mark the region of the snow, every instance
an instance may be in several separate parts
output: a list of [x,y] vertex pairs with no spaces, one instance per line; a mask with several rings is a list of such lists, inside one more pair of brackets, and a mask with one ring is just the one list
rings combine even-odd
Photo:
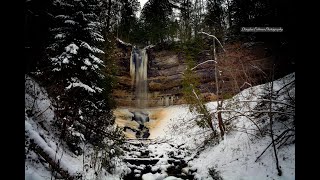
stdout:
[[62,39],[66,37],[65,34],[57,34],[55,37],[55,39]]
[[132,46],[132,44],[128,43],[125,42],[118,38],[116,40],[122,44],[126,46]]
[[66,52],[68,52],[72,54],[77,54],[77,52],[79,48],[76,44],[73,43],[71,44],[66,47],[65,48]]
[[[121,179],[122,174],[130,173],[130,169],[118,158],[113,158],[109,161],[115,165],[112,175],[103,168],[100,171],[93,168],[92,164],[94,155],[94,151],[92,145],[88,144],[79,144],[86,150],[84,155],[75,156],[66,146],[65,148],[65,143],[61,143],[59,136],[60,132],[53,125],[54,114],[51,102],[45,89],[40,86],[34,79],[26,75],[25,78],[25,154],[25,180],[49,180],[53,178],[55,179],[52,174],[48,163],[44,162],[42,157],[29,148],[27,144],[30,144],[32,139],[34,144],[41,148],[53,161],[58,162],[59,160],[59,166],[72,175],[82,175],[83,179],[87,180],[104,179],[117,180]],[[77,136],[84,138],[82,134],[70,128],[71,133]],[[78,114],[82,114],[81,109]],[[86,172],[82,170],[86,168]]]
[[93,61],[99,64],[103,64],[103,61],[101,60],[97,57],[91,54],[89,54],[89,57],[93,59]]
[[69,63],[69,59],[66,57],[65,57],[62,62],[62,63],[67,64]]
[[[277,150],[279,162],[283,175],[278,177],[277,173],[274,153],[271,147],[256,162],[257,158],[272,141],[269,135],[260,136],[256,124],[265,131],[267,123],[262,121],[263,116],[255,120],[255,124],[245,116],[239,116],[232,119],[224,137],[219,143],[212,143],[211,129],[198,127],[194,120],[199,114],[189,112],[188,105],[176,105],[163,108],[146,110],[150,115],[150,121],[158,121],[157,125],[150,129],[150,139],[158,143],[150,143],[147,148],[159,161],[150,169],[154,172],[160,169],[161,173],[153,173],[140,174],[143,180],[180,180],[164,172],[171,165],[167,163],[171,159],[168,153],[173,153],[175,157],[182,157],[189,165],[181,170],[186,175],[190,170],[194,171],[195,179],[212,179],[207,169],[212,168],[218,171],[223,179],[234,180],[274,179],[279,180],[295,179],[295,144],[284,145]],[[111,174],[103,168],[95,176],[95,170],[90,167],[91,158],[86,157],[94,153],[91,145],[85,145],[85,155],[76,156],[61,144],[58,137],[55,137],[55,130],[51,125],[54,118],[54,109],[46,91],[29,76],[25,76],[26,81],[25,100],[25,129],[26,141],[32,139],[35,144],[45,151],[51,159],[60,161],[60,166],[71,174],[82,174],[84,180],[103,179],[118,180],[122,178],[122,174],[127,174],[131,172],[130,165],[117,158],[111,159],[116,167]],[[224,101],[223,120],[241,113],[246,115],[261,101],[269,100],[262,97],[270,83],[261,85],[247,88],[233,97]],[[48,164],[39,162],[41,158],[35,152],[26,150],[25,179],[51,179],[51,173]],[[295,88],[291,86],[282,87],[290,82],[294,82],[296,74],[292,73],[274,82],[274,90],[280,95],[275,101],[274,107],[286,107],[283,112],[291,113],[289,107],[294,109],[294,105],[289,106],[285,98],[289,94],[295,98]],[[77,86],[84,88],[90,92],[103,91],[100,88],[83,84],[77,78],[72,78],[70,84],[67,89]],[[292,120],[292,118],[283,122],[274,121],[273,127],[275,135],[279,135]],[[217,102],[210,102],[205,104],[210,112],[216,112]],[[71,127],[69,131],[74,135],[83,138],[83,134],[76,131]],[[141,165],[134,171],[139,174],[146,166]],[[156,110],[161,115],[155,120],[151,118]],[[125,113],[130,120],[133,114],[124,108]],[[71,46],[69,52],[73,51],[78,48]],[[218,129],[217,121],[212,124]],[[282,93],[287,89],[288,93]],[[79,115],[83,114],[80,109]],[[84,167],[88,171],[83,171]]]
[[68,24],[75,25],[77,23],[75,21],[71,20],[65,20],[65,23]]
[[70,19],[70,16],[62,15],[57,15],[56,18],[66,19]]
[[[232,121],[233,127],[224,135],[224,139],[216,145],[212,145],[203,146],[206,139],[210,138],[211,129],[203,129],[198,127],[192,119],[198,115],[191,113],[186,105],[177,105],[164,108],[165,114],[157,127],[150,129],[151,134],[150,138],[160,141],[164,141],[187,148],[193,154],[185,159],[191,167],[190,169],[198,169],[194,174],[196,179],[212,179],[208,172],[208,168],[214,168],[219,171],[223,179],[233,180],[246,179],[295,179],[295,144],[286,145],[277,150],[279,162],[283,175],[278,177],[277,173],[274,152],[270,147],[256,163],[255,160],[271,142],[271,138],[269,135],[259,136],[257,128],[249,119],[244,116],[240,116]],[[240,112],[245,114],[254,108],[262,98],[258,97],[265,92],[265,88],[270,86],[270,82],[262,85],[247,88],[232,98],[224,102],[225,108],[225,113],[223,113],[223,118],[234,116]],[[295,72],[275,81],[273,91],[278,91],[285,85],[295,80]],[[165,144],[161,144],[149,145],[149,149],[154,153],[159,155],[175,149]],[[274,133],[278,136],[284,129],[284,124],[275,121],[273,125]],[[284,106],[285,108],[287,103],[283,101],[285,95],[281,95],[275,102],[278,107]],[[210,112],[215,111],[217,106],[216,102],[210,102],[206,104]],[[153,168],[154,171],[160,168],[161,160]],[[294,87],[289,90],[290,95],[294,98]],[[265,125],[260,121],[256,120],[261,129]],[[201,150],[198,158],[195,155],[196,150]],[[214,126],[218,129],[215,121]],[[165,161],[165,155],[162,161]]]
[[[81,163],[81,159],[75,159],[70,156],[69,153],[64,153],[59,144],[54,142],[59,142],[58,138],[56,138],[51,134],[55,133],[49,133],[48,130],[55,131],[50,127],[54,118],[54,114],[51,105],[51,101],[49,100],[47,92],[42,88],[39,85],[35,80],[28,76],[25,76],[26,81],[25,82],[26,87],[25,90],[25,107],[26,111],[25,116],[25,138],[31,141],[31,140],[47,154],[49,158],[55,161],[60,161],[60,165],[63,169],[67,171],[72,175],[73,175],[81,171],[82,166]],[[29,150],[26,155],[25,172],[25,179],[51,179],[51,174],[47,167],[35,162],[39,161],[39,155],[35,154],[34,152]],[[28,111],[33,107],[37,112],[38,110],[42,114],[28,115]],[[41,121],[42,125],[39,124]]]
[[104,54],[104,51],[100,50],[99,48],[93,47],[92,46],[92,50],[95,54],[96,53]]
[[88,58],[86,58],[85,57],[84,62],[87,66],[91,66],[92,65]]
[[146,50],[154,47],[156,45],[151,45],[153,44],[149,45],[143,48],[144,49]]
[[166,177],[164,180],[181,180],[183,179],[171,176]]
[[31,124],[27,121],[25,121],[25,130],[29,138],[30,138],[48,155],[51,159],[56,161],[57,164],[58,162],[59,161],[60,167],[61,167],[65,170],[67,170],[70,175],[75,175],[77,171],[77,164],[75,165],[71,165],[68,160],[67,162],[65,159],[61,159],[60,161],[55,157],[57,157],[56,154],[55,150],[48,146],[47,142],[42,138],[38,132],[34,130]]
[[48,123],[49,123],[53,120],[54,116],[54,112],[53,111],[54,109],[50,100],[46,98],[48,96],[47,95],[46,91],[42,88],[40,88],[38,83],[34,81],[31,77],[27,76],[25,76],[26,81],[25,82],[25,108],[32,111],[39,121],[44,121]]
[[87,85],[83,83],[79,80],[76,78],[72,78],[72,81],[75,81],[71,83],[65,88],[68,90],[74,87],[81,87],[88,91],[89,92],[97,93],[96,92],[94,89]]
[[143,175],[142,176],[142,180],[161,180],[165,178],[166,176],[167,178],[167,174],[155,173],[156,174],[148,173]]
[[93,50],[89,44],[85,42],[81,42],[80,47],[83,47],[87,49],[92,52],[93,52]]

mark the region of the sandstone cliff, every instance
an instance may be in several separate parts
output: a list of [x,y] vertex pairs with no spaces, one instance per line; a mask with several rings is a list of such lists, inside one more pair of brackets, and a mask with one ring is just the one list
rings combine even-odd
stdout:
[[[231,44],[225,45],[226,53],[220,52],[218,58],[220,62],[219,67],[222,81],[218,84],[222,87],[223,95],[226,98],[230,97],[243,89],[266,81],[266,75],[269,71],[274,58],[268,54],[263,43],[248,43],[238,42]],[[182,86],[183,72],[187,67],[184,53],[164,48],[158,48],[155,46],[147,49],[148,59],[148,107],[176,105],[185,103],[182,94]],[[129,44],[124,44],[118,41],[117,57],[116,61],[120,67],[117,72],[118,86],[114,92],[114,96],[118,106],[135,106],[134,87],[130,73],[130,59],[132,46]],[[200,66],[194,70],[195,74],[199,77],[200,84],[199,88],[206,101],[210,101],[215,100],[216,96],[214,70],[215,62],[210,62]],[[196,57],[197,64],[203,62],[212,58],[209,50],[205,50]]]

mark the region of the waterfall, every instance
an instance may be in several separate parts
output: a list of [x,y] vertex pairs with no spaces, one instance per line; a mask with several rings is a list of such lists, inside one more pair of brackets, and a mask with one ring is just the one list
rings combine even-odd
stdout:
[[135,64],[134,59],[136,58],[135,55],[134,50],[131,51],[130,62],[130,75],[132,79],[132,81],[131,85],[133,86],[134,85],[135,71]]
[[134,83],[135,87],[135,94],[136,102],[135,106],[139,108],[146,108],[148,105],[148,94],[147,73],[147,69],[148,59],[146,49],[139,50],[135,46],[131,54],[132,54],[130,60],[130,73],[132,80],[132,86]]

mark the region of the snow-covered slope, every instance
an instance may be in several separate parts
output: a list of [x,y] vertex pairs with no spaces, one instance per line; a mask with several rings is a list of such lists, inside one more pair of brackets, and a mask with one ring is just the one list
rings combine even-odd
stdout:
[[[116,168],[113,176],[107,172],[103,168],[99,171],[97,171],[100,157],[102,153],[98,154],[98,160],[96,161],[97,167],[93,168],[94,160],[93,156],[94,152],[92,146],[87,144],[86,145],[82,144],[85,150],[83,155],[77,156],[70,151],[67,147],[66,144],[59,139],[60,133],[53,124],[54,120],[54,109],[51,101],[47,93],[35,80],[28,76],[25,76],[25,152],[26,156],[25,161],[25,180],[50,180],[52,175],[49,165],[45,159],[50,159],[57,164],[66,172],[70,175],[80,177],[87,180],[100,179],[112,179],[116,180],[120,179],[120,174],[125,171],[122,167],[121,161],[117,162],[113,159],[118,168]],[[98,173],[95,174],[96,170]]]
[[[150,130],[152,138],[169,142],[173,144],[181,145],[180,147],[189,149],[192,154],[186,159],[191,167],[197,170],[195,177],[199,179],[212,179],[208,172],[208,168],[212,168],[220,172],[220,176],[224,179],[232,180],[249,179],[295,179],[295,146],[294,141],[295,137],[294,132],[294,104],[288,104],[288,98],[295,99],[295,88],[294,86],[295,74],[293,73],[273,82],[273,91],[277,94],[273,106],[274,111],[280,113],[274,113],[274,122],[273,127],[275,139],[285,131],[285,136],[281,136],[277,147],[284,143],[281,147],[277,149],[279,162],[282,172],[282,176],[277,176],[276,162],[272,146],[270,146],[262,156],[256,161],[257,158],[268,146],[272,142],[269,131],[269,118],[264,110],[258,109],[257,105],[264,101],[268,102],[263,95],[267,93],[266,89],[271,83],[264,84],[246,89],[224,103],[225,112],[223,114],[224,121],[234,116],[226,123],[228,127],[227,133],[222,141],[216,145],[212,141],[210,129],[203,129],[197,126],[193,119],[197,114],[191,113],[186,105],[178,106],[172,106],[165,109],[167,115],[164,117],[160,126]],[[216,108],[216,102],[211,102],[206,104],[212,113]],[[257,115],[262,114],[255,118],[253,115]],[[288,138],[285,145],[285,138]],[[162,147],[158,147],[158,152]],[[157,148],[151,148],[152,151]],[[261,137],[260,130],[263,134]]]

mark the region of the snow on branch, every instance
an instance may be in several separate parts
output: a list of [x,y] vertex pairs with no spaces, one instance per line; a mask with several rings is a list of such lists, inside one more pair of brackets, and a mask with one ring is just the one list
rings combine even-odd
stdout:
[[94,89],[87,85],[83,83],[79,80],[76,78],[72,78],[72,81],[75,81],[71,83],[70,82],[69,86],[66,87],[67,90],[72,88],[75,87],[81,87],[88,91],[89,92],[97,93],[96,92]]
[[62,15],[59,15],[55,16],[55,18],[66,19],[71,19],[71,17],[70,16]]
[[244,82],[242,86],[239,88],[243,88],[245,85],[249,85],[251,88],[252,86],[250,83],[246,82]]
[[93,50],[89,44],[83,41],[82,41],[80,45],[80,47],[83,47],[87,49],[92,52],[93,52]]
[[77,54],[77,52],[79,48],[76,44],[72,43],[71,44],[65,47],[66,52],[68,52],[72,54]]
[[145,50],[155,47],[155,45],[151,45],[153,44],[149,45],[143,48],[143,49],[147,49]]
[[62,39],[66,37],[66,35],[62,33],[55,35],[54,39]]
[[125,42],[118,38],[116,40],[122,44],[128,46],[132,46],[132,44],[128,43]]
[[206,36],[212,37],[217,40],[224,52],[226,52],[226,51],[223,47],[221,43],[217,37],[216,39],[216,36],[208,34],[209,33],[203,32],[199,32],[197,33],[201,34],[208,35]]
[[207,61],[200,63],[194,67],[190,69],[193,70],[197,68],[197,67],[201,65],[209,62],[213,62],[217,63],[217,61],[213,60],[207,60]]
[[100,49],[95,47],[91,47],[94,53],[106,54],[104,53],[105,52]]
[[63,23],[74,25],[76,24],[76,22],[72,20],[65,20],[65,22]]
[[89,54],[89,57],[95,62],[99,64],[103,65],[103,61],[97,57],[91,54]]
[[77,172],[75,168],[71,167],[70,166],[68,162],[64,159],[58,160],[60,159],[55,158],[56,156],[56,151],[49,146],[45,140],[40,135],[32,126],[28,121],[25,121],[25,131],[28,135],[29,138],[32,139],[35,144],[41,149],[42,155],[48,156],[48,160],[53,161],[55,161],[50,164],[58,164],[63,170],[65,172],[72,176],[74,176]]

